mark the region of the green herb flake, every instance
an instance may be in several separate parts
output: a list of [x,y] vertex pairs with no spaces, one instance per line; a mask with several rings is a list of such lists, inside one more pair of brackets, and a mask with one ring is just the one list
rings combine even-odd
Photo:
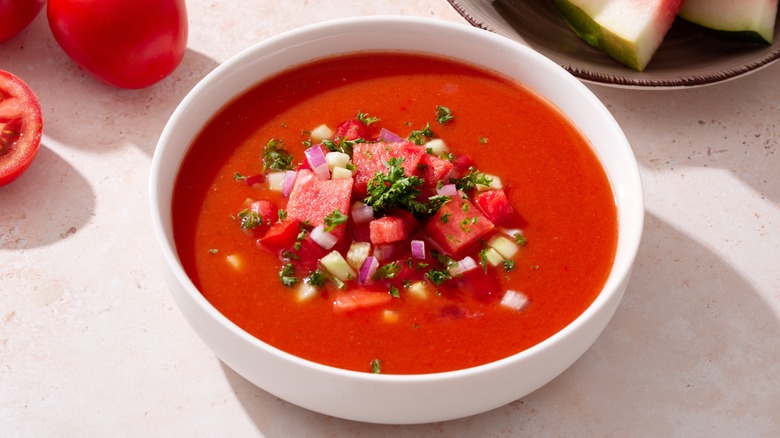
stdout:
[[377,374],[381,374],[381,362],[383,362],[379,359],[372,359],[370,363],[371,371],[372,373]]
[[380,119],[377,117],[372,117],[365,113],[359,112],[358,111],[356,118],[362,123],[366,126],[370,126],[370,125],[379,121]]
[[218,249],[214,248],[212,248],[207,251],[211,254],[216,254],[218,253]]
[[311,272],[310,275],[305,278],[304,281],[306,283],[316,287],[320,287],[324,285],[326,280],[326,276],[322,270],[318,269]]
[[278,213],[278,221],[282,221],[286,219],[288,215],[286,210],[282,209],[279,209],[277,215]]
[[527,244],[527,240],[523,234],[518,232],[514,234],[514,241],[519,245],[525,245]]
[[237,215],[241,222],[241,228],[248,230],[254,229],[263,224],[263,218],[258,213],[253,211],[249,209],[244,209]]
[[515,262],[512,260],[508,260],[508,259],[503,261],[503,265],[506,272],[511,272],[515,267]]
[[279,277],[283,285],[287,287],[291,287],[297,283],[299,279],[295,275],[295,269],[293,263],[286,263],[282,268],[279,273]]
[[488,143],[488,138],[486,137],[479,137],[479,143],[483,145]]
[[437,120],[440,124],[444,124],[454,119],[450,109],[446,107],[442,106],[437,106]]
[[478,171],[475,167],[471,166],[468,173],[461,178],[451,178],[450,181],[456,184],[457,189],[465,192],[474,188],[478,185],[489,186],[493,180],[487,177],[482,173]]
[[333,211],[324,218],[324,224],[325,226],[324,231],[328,232],[332,230],[339,225],[346,223],[349,217],[339,211],[334,209]]
[[399,290],[396,286],[392,285],[391,285],[389,290],[388,292],[392,297],[396,298],[400,298],[400,294]]
[[426,123],[426,127],[421,130],[415,130],[410,133],[408,137],[409,141],[417,145],[422,145],[426,142],[426,138],[433,138],[434,136],[429,123]]
[[277,171],[284,171],[293,169],[292,162],[292,155],[283,148],[282,140],[272,139],[265,145],[262,155],[264,172],[268,170]]
[[376,280],[387,279],[391,279],[396,277],[400,273],[402,269],[402,265],[399,261],[396,261],[380,266],[376,271],[373,278]]
[[487,272],[488,267],[488,263],[487,254],[489,250],[489,248],[485,247],[479,253],[480,264],[484,271]]
[[451,215],[451,213],[447,212],[449,213],[444,213],[439,219],[442,223],[446,223],[445,224],[449,222],[449,219]]
[[239,180],[246,180],[248,177],[238,172],[235,172],[233,176],[233,179],[238,181]]
[[425,273],[425,275],[431,283],[437,286],[441,285],[446,281],[451,279],[452,277],[449,270],[443,269],[444,270],[431,269]]

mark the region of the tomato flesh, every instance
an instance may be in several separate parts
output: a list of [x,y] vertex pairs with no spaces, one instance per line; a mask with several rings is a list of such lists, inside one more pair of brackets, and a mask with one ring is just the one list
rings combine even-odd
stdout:
[[43,124],[40,105],[37,98],[30,88],[18,77],[10,73],[0,70],[0,186],[10,183],[19,177],[31,164],[39,148],[42,132]]

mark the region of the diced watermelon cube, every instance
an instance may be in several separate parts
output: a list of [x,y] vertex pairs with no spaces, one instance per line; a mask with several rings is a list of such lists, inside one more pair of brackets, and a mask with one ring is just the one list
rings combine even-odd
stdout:
[[[353,178],[343,178],[324,180],[316,176],[313,172],[303,169],[298,172],[288,199],[287,209],[288,217],[302,221],[314,226],[325,224],[323,220],[335,210],[345,214],[349,213],[353,182]],[[346,226],[340,225],[330,231],[340,239],[344,236]]]
[[368,126],[356,118],[354,119],[348,119],[337,126],[334,137],[337,139],[352,140],[360,138],[367,140],[369,139],[370,133]]
[[386,304],[392,300],[392,296],[385,291],[375,291],[360,289],[356,289],[345,292],[342,292],[337,294],[333,304],[334,311],[339,312],[345,312],[374,307]]
[[504,190],[500,189],[498,190],[491,190],[479,193],[475,198],[475,202],[480,209],[494,224],[500,224],[510,218],[514,215],[514,210],[509,201]]
[[367,192],[368,182],[374,177],[377,172],[387,173],[386,163],[392,158],[403,158],[402,166],[407,176],[419,174],[418,165],[423,156],[426,155],[425,148],[407,141],[390,143],[386,142],[366,143],[361,143],[354,146],[352,159],[357,171],[355,177],[355,192],[364,196]]
[[371,221],[369,225],[370,227],[370,235],[371,243],[376,244],[392,243],[401,241],[407,239],[409,235],[405,221],[401,217],[384,216],[384,217]]
[[455,258],[475,245],[478,240],[494,230],[494,225],[480,210],[467,200],[460,197],[453,197],[451,201],[446,203],[430,218],[425,226],[425,233],[444,251]]
[[424,180],[424,187],[435,188],[438,182],[444,180],[445,185],[449,180],[445,180],[451,172],[453,168],[453,163],[433,155],[425,153],[420,160],[420,173]]
[[272,225],[263,237],[258,240],[259,243],[268,248],[273,249],[280,249],[292,246],[295,242],[300,231],[299,226],[302,222],[296,218],[287,218]]

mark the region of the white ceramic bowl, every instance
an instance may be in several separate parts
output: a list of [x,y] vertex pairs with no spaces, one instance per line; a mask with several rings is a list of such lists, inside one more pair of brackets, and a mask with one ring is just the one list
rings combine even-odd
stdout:
[[[512,40],[468,26],[429,19],[384,16],[331,21],[291,31],[256,44],[220,65],[186,96],[171,117],[160,138],[152,163],[150,196],[154,232],[160,244],[164,260],[166,280],[178,307],[195,331],[225,364],[259,387],[287,401],[324,414],[359,421],[400,424],[431,422],[459,418],[496,408],[529,394],[562,373],[592,345],[612,316],[626,288],[642,232],[644,210],[639,172],[630,145],[610,113],[584,85],[553,62]],[[214,113],[236,96],[263,79],[289,67],[330,55],[373,49],[387,49],[425,52],[455,58],[492,69],[520,80],[559,107],[589,139],[605,167],[613,187],[619,218],[619,234],[616,260],[603,291],[580,317],[545,341],[516,355],[482,366],[450,372],[418,375],[383,375],[342,370],[304,360],[267,345],[239,328],[215,309],[195,287],[183,269],[177,255],[172,232],[171,203],[174,181],[181,163],[193,139]]]

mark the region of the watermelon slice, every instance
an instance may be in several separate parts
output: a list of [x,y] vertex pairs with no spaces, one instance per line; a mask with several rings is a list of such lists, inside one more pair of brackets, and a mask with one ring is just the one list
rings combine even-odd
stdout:
[[430,218],[425,226],[425,232],[443,251],[456,258],[472,247],[483,237],[494,229],[494,224],[475,206],[468,201],[459,197],[453,197],[451,201],[445,204]]
[[[671,26],[682,5],[683,0],[553,0],[556,6],[574,32],[587,43],[602,50],[619,62],[637,71],[643,71],[660,45]],[[734,0],[722,0],[720,3]]]
[[390,143],[386,142],[366,143],[361,143],[354,146],[352,159],[357,171],[355,178],[355,192],[362,195],[367,193],[368,182],[374,177],[377,172],[387,173],[386,163],[392,158],[404,158],[402,165],[407,176],[418,174],[418,165],[426,153],[425,148],[406,141]]
[[778,0],[686,0],[679,12],[679,17],[696,24],[711,29],[730,37],[767,44],[771,44],[773,40],[775,24],[778,7]]

